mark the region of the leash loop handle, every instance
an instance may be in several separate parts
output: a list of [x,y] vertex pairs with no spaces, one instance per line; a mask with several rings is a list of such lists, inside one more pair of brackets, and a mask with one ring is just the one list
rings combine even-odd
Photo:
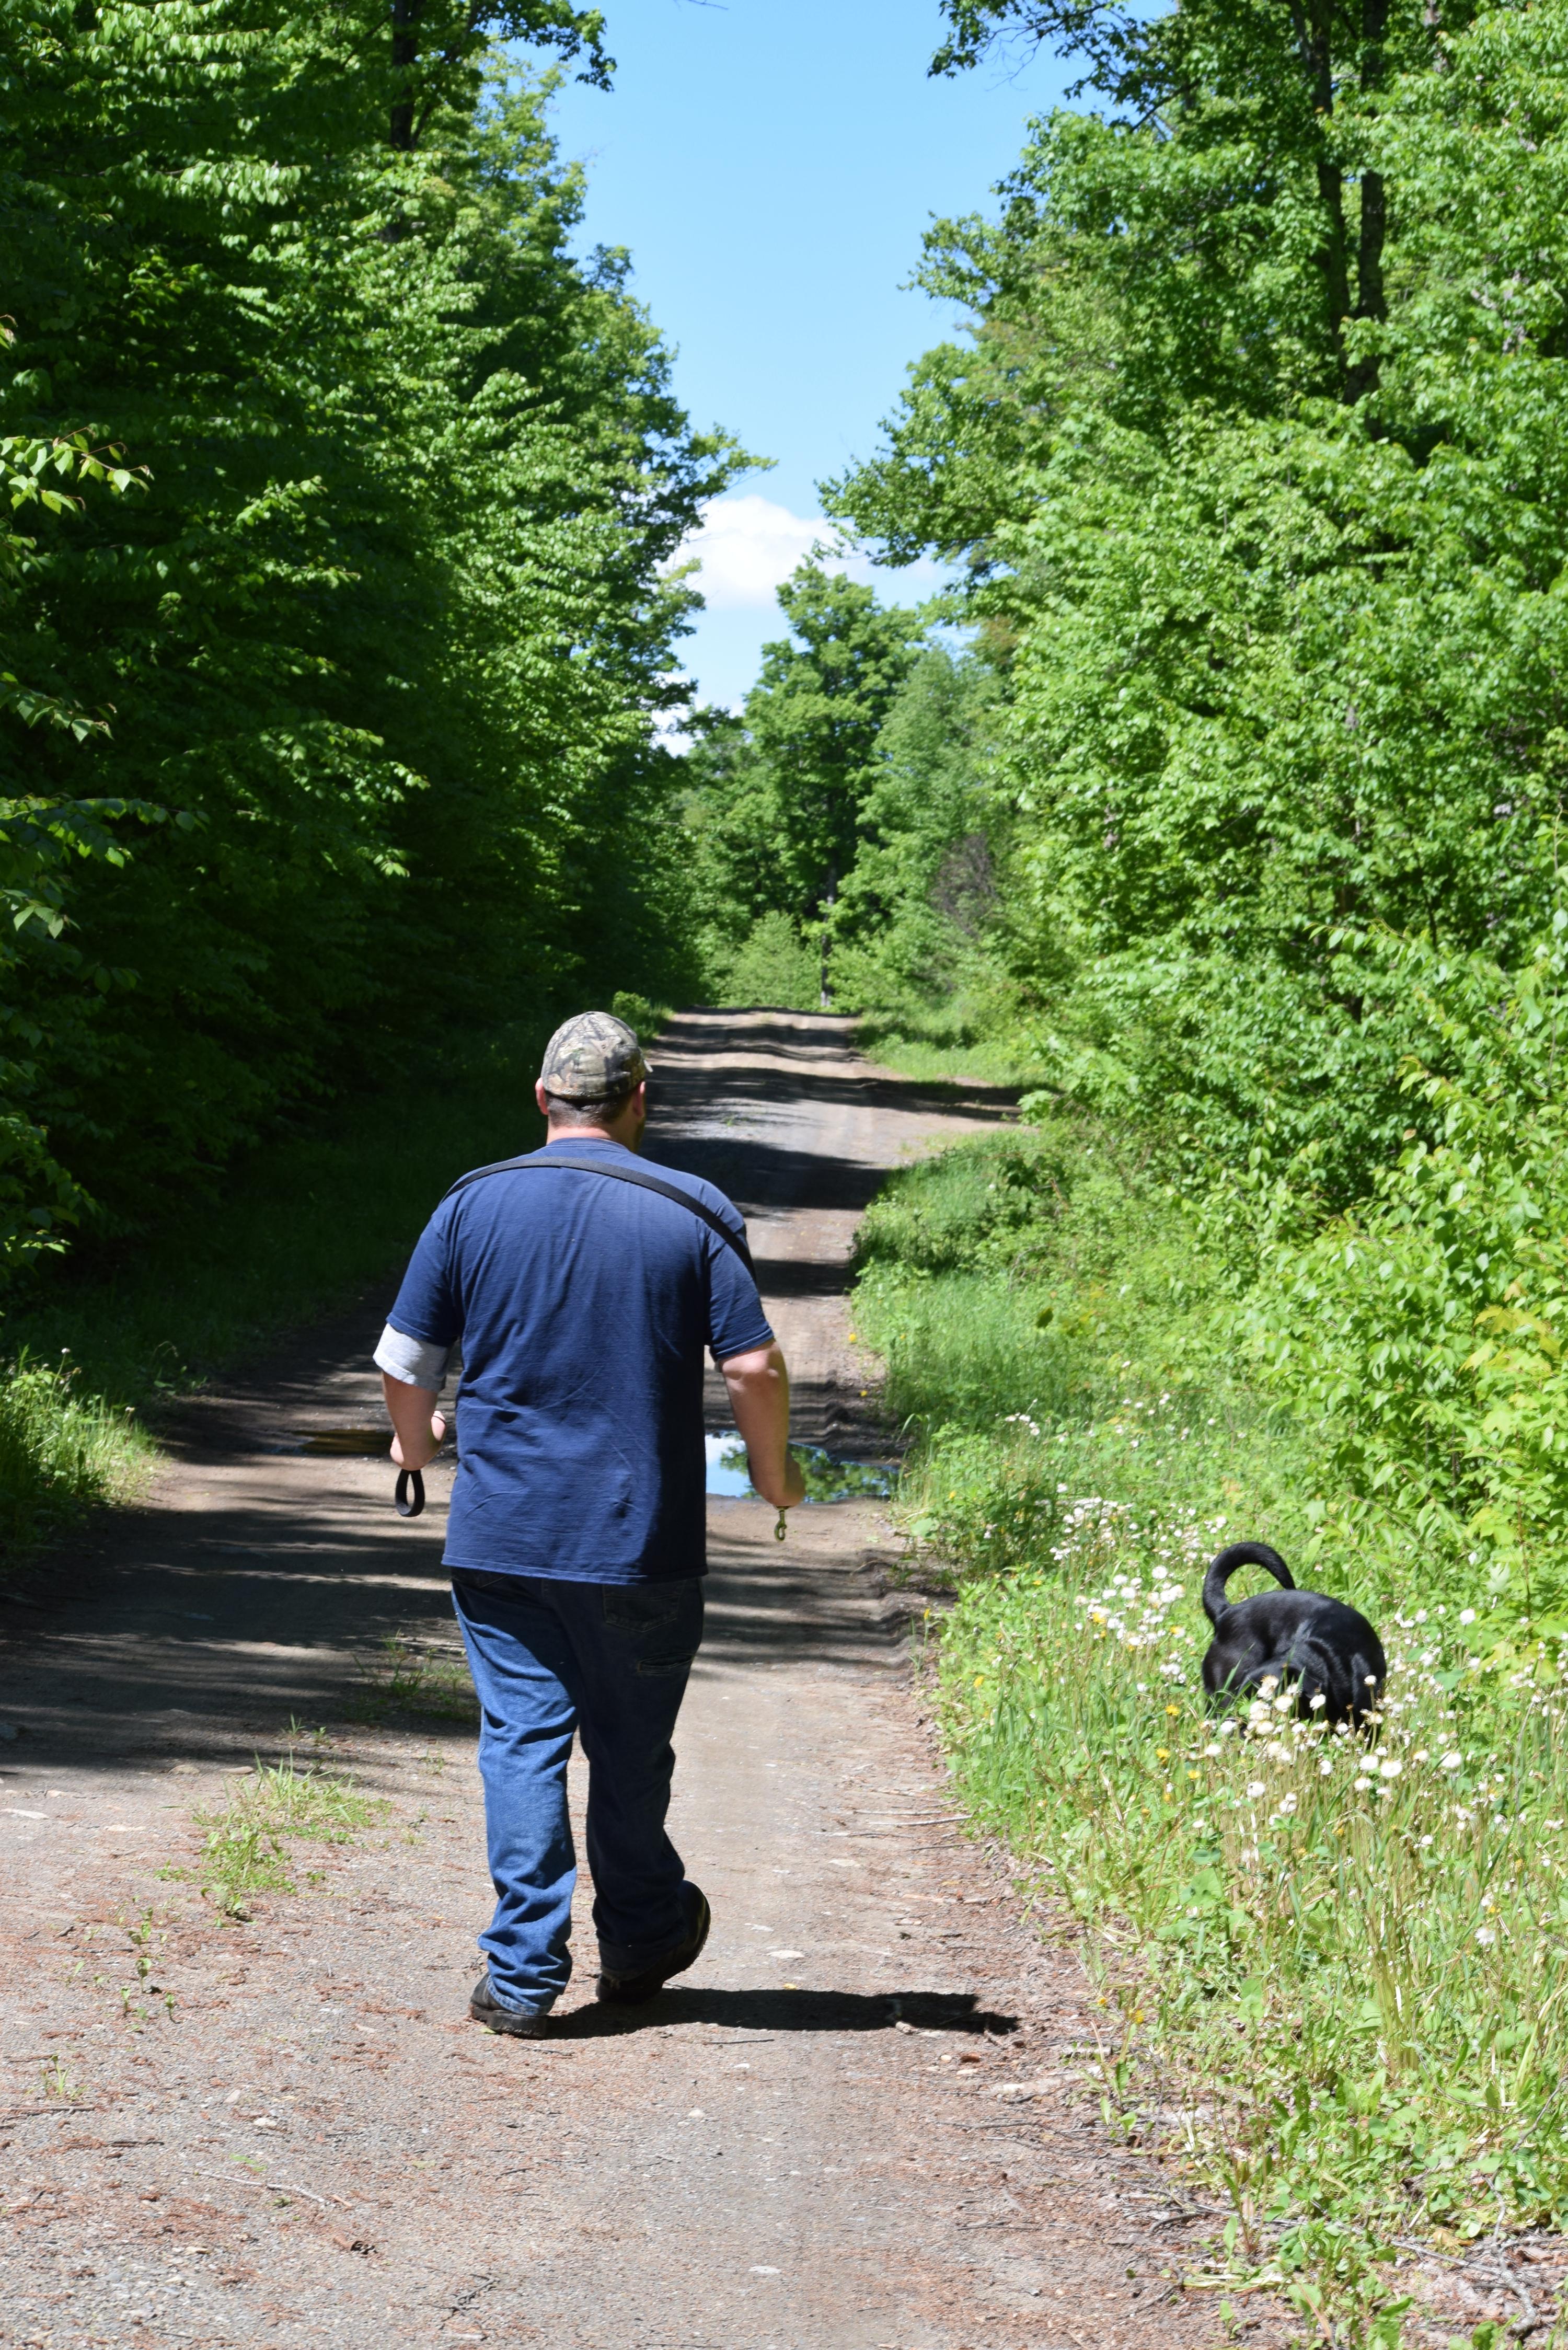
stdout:
[[426,1505],[425,1487],[421,1471],[400,1470],[396,1482],[394,1502],[398,1514],[406,1519],[417,1518],[423,1513]]

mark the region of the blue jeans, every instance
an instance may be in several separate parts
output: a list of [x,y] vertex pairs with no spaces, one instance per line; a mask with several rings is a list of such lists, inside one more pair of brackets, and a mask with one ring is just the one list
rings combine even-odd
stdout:
[[630,1586],[460,1570],[452,1577],[453,1600],[482,1710],[479,1762],[484,1790],[489,1866],[498,1901],[491,1925],[482,1937],[494,1997],[505,2006],[546,2012],[569,1981],[571,1907],[577,1870],[566,1802],[566,1773],[576,1731],[588,1765],[587,1856],[595,1889],[593,1917],[603,1968],[624,1975],[656,1962],[681,1942],[690,1928],[681,1896],[683,1866],[664,1828],[675,1760],[670,1740],[703,1626],[702,1584],[696,1578]]

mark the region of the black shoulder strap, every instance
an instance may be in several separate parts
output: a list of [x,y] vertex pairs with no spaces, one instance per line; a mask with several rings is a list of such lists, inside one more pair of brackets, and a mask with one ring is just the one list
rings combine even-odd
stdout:
[[565,1168],[608,1178],[655,1192],[691,1211],[731,1247],[755,1280],[755,1271],[747,1243],[702,1201],[644,1169],[568,1156],[554,1150],[549,1157],[526,1156],[481,1168],[460,1178],[443,1196],[443,1200],[490,1174],[536,1169]]

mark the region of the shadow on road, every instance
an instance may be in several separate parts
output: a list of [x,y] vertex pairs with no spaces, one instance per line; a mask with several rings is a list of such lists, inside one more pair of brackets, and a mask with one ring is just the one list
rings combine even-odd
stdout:
[[639,2029],[702,2023],[722,2028],[775,2033],[891,2032],[902,2022],[913,2030],[984,2036],[1011,2034],[1018,2029],[1019,2018],[981,2009],[971,1994],[927,1991],[873,1994],[787,1987],[750,1990],[673,1986],[637,2010],[601,2005],[582,2008],[564,2018],[551,2040],[565,2043],[621,2035]]

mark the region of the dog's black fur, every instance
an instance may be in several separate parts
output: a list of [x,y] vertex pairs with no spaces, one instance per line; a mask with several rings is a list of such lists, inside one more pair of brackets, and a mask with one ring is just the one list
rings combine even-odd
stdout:
[[[1386,1671],[1386,1657],[1375,1629],[1357,1611],[1325,1595],[1297,1589],[1281,1555],[1265,1544],[1241,1541],[1220,1551],[1208,1568],[1202,1589],[1202,1605],[1215,1633],[1202,1665],[1203,1684],[1210,1699],[1222,1700],[1254,1691],[1266,1677],[1294,1687],[1299,1715],[1359,1726],[1380,1700]],[[1250,1564],[1264,1567],[1282,1588],[1229,1604],[1226,1595],[1227,1581],[1237,1569]],[[1311,1700],[1320,1693],[1326,1702],[1314,1714]]]

